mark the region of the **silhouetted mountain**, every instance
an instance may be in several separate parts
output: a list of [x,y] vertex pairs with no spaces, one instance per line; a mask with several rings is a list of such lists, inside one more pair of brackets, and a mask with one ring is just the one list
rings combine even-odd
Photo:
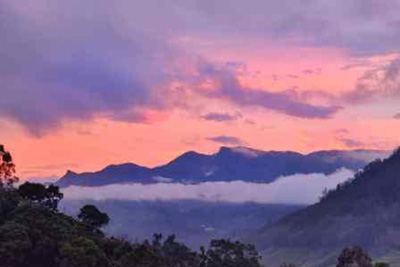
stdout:
[[295,257],[307,255],[307,261],[313,260],[307,250],[311,251],[315,256],[311,266],[323,266],[334,258],[328,256],[343,247],[358,245],[364,247],[375,255],[381,256],[393,251],[400,250],[400,149],[390,157],[384,160],[375,160],[355,175],[353,179],[343,184],[338,185],[336,189],[329,192],[322,198],[320,202],[285,217],[272,226],[267,226],[260,230],[255,238],[259,247],[265,251],[265,257],[275,258],[278,263],[282,258],[292,259],[299,263],[302,259]]
[[375,158],[384,156],[388,153],[384,151],[361,150],[347,151],[320,151],[305,155],[296,152],[284,151],[264,151],[243,147],[221,147],[217,153],[210,155],[200,154],[196,152],[187,152],[165,165],[150,169],[133,164],[113,165],[98,172],[77,174],[70,171],[56,183],[61,186],[77,185],[86,186],[95,186],[108,184],[132,182],[143,183],[170,182],[178,182],[195,183],[209,181],[228,181],[241,180],[255,182],[271,182],[281,176],[300,174],[319,173],[330,174],[340,168],[346,168],[357,171]]
[[175,181],[197,181],[206,176],[213,171],[213,156],[201,154],[191,151],[183,154],[167,164],[166,165],[154,168],[153,172],[155,176],[169,178]]
[[111,165],[98,172],[90,172],[78,174],[69,170],[67,172],[61,179],[57,181],[57,185],[63,187],[72,185],[87,186],[97,186],[109,184],[130,182],[143,183],[150,183],[149,177],[151,177],[151,169],[144,167],[131,163],[125,163],[127,164],[115,165]]

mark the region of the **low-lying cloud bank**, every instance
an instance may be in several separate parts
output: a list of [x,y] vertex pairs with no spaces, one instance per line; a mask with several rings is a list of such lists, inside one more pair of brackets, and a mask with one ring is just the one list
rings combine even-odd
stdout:
[[99,200],[127,200],[138,201],[151,200],[149,201],[160,200],[164,201],[171,200],[196,200],[214,202],[220,202],[243,203],[248,202],[278,204],[311,204],[316,202],[325,188],[329,189],[336,187],[337,184],[345,181],[354,175],[352,171],[345,169],[340,169],[331,175],[317,174],[301,174],[283,177],[272,183],[266,184],[251,183],[242,181],[224,182],[208,182],[197,184],[165,183],[152,184],[148,185],[140,184],[120,184],[97,187],[86,187],[72,186],[64,189],[65,198],[69,200],[80,200],[84,199]]

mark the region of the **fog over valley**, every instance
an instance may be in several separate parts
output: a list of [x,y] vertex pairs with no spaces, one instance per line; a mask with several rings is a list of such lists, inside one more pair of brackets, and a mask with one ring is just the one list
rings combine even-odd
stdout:
[[153,201],[158,200],[162,201],[175,200],[196,200],[210,202],[244,203],[249,202],[264,204],[293,204],[306,205],[314,203],[318,200],[324,189],[331,189],[335,188],[337,184],[344,182],[354,175],[353,171],[346,169],[340,169],[330,175],[318,174],[299,174],[288,176],[284,176],[271,183],[255,183],[242,181],[220,182],[207,182],[195,184],[171,183],[139,184],[116,184],[96,187],[74,186],[70,186],[62,190],[67,200],[126,200],[137,201],[148,200]]

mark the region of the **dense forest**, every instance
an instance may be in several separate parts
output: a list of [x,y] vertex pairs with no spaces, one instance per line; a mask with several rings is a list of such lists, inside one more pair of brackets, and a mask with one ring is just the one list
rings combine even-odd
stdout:
[[[212,240],[207,248],[202,247],[198,252],[177,241],[174,235],[163,238],[162,234],[155,234],[152,240],[146,240],[142,242],[133,242],[124,238],[106,236],[101,229],[109,223],[110,219],[107,214],[102,212],[92,205],[84,205],[76,216],[68,216],[58,211],[57,207],[63,196],[58,187],[53,185],[48,186],[27,182],[19,186],[16,185],[15,166],[10,153],[0,146],[1,163],[0,168],[0,267],[7,267],[175,267],[259,267],[263,266],[261,257],[253,245],[223,239],[217,240]],[[344,249],[337,261],[337,267],[359,266],[364,267],[383,267],[388,265],[384,263],[377,263],[373,264],[371,258],[359,247]],[[281,267],[292,267],[297,265],[282,263]]]

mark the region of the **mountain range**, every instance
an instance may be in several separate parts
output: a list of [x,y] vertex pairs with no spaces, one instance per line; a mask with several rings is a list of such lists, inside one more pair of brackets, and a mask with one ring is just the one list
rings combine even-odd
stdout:
[[[366,249],[372,256],[400,267],[400,149],[391,154],[385,151],[363,150],[341,151],[319,151],[308,154],[283,151],[263,151],[242,147],[222,147],[216,154],[206,155],[193,152],[187,152],[167,164],[154,168],[148,168],[132,164],[112,165],[98,172],[77,174],[69,172],[57,182],[62,186],[75,185],[92,186],[126,182],[150,183],[165,182],[198,183],[208,181],[225,181],[242,180],[254,182],[271,182],[282,176],[301,173],[320,173],[329,174],[340,168],[347,168],[356,172],[353,178],[339,185],[335,189],[325,192],[320,201],[307,207],[280,207],[273,220],[263,227],[257,227],[260,222],[270,218],[252,217],[258,231],[251,227],[242,232],[242,236],[248,234],[244,239],[251,243],[255,243],[270,266],[277,266],[283,262],[295,263],[303,267],[322,267],[333,266],[337,256],[344,247],[360,246]],[[230,236],[244,227],[240,227],[240,220],[233,222],[233,218],[239,219],[249,216],[248,206],[243,206],[243,213],[238,214],[238,205],[233,205],[233,214],[221,216],[228,219],[205,220],[203,215],[184,225],[198,226],[196,231],[192,229],[183,234],[199,243],[208,237],[200,231],[202,223],[213,226],[213,235]],[[189,206],[183,206],[182,202],[176,202],[178,209],[171,205],[169,218],[173,218],[179,214],[185,218]],[[166,214],[166,204],[161,202],[149,202],[155,210],[154,215],[140,217],[155,218],[155,214]],[[173,227],[177,223],[164,217],[154,222],[157,227],[159,222],[171,221]],[[112,212],[122,204],[111,202],[108,209]],[[220,210],[214,210],[209,214],[220,214],[226,207],[215,206]],[[233,224],[229,233],[217,231],[226,228],[226,224]],[[131,207],[134,203],[127,202],[127,210],[138,210]],[[120,221],[116,233],[122,229],[124,222]],[[266,206],[262,208],[264,213],[271,208]],[[149,208],[145,206],[143,210],[148,212]],[[131,219],[129,225],[138,219]],[[205,205],[205,210],[211,209]]]
[[73,185],[82,186],[97,186],[120,183],[140,183],[145,184],[163,182],[195,183],[215,181],[233,181],[240,180],[249,182],[270,183],[282,176],[297,174],[321,173],[330,174],[341,168],[345,168],[356,171],[363,167],[369,162],[377,158],[387,157],[388,152],[376,150],[337,150],[319,151],[307,154],[289,151],[265,151],[244,147],[221,147],[217,153],[209,155],[192,151],[184,153],[167,164],[153,168],[149,168],[132,163],[128,163],[108,166],[102,170],[95,172],[76,173],[70,170],[56,182],[58,186],[65,187]]

